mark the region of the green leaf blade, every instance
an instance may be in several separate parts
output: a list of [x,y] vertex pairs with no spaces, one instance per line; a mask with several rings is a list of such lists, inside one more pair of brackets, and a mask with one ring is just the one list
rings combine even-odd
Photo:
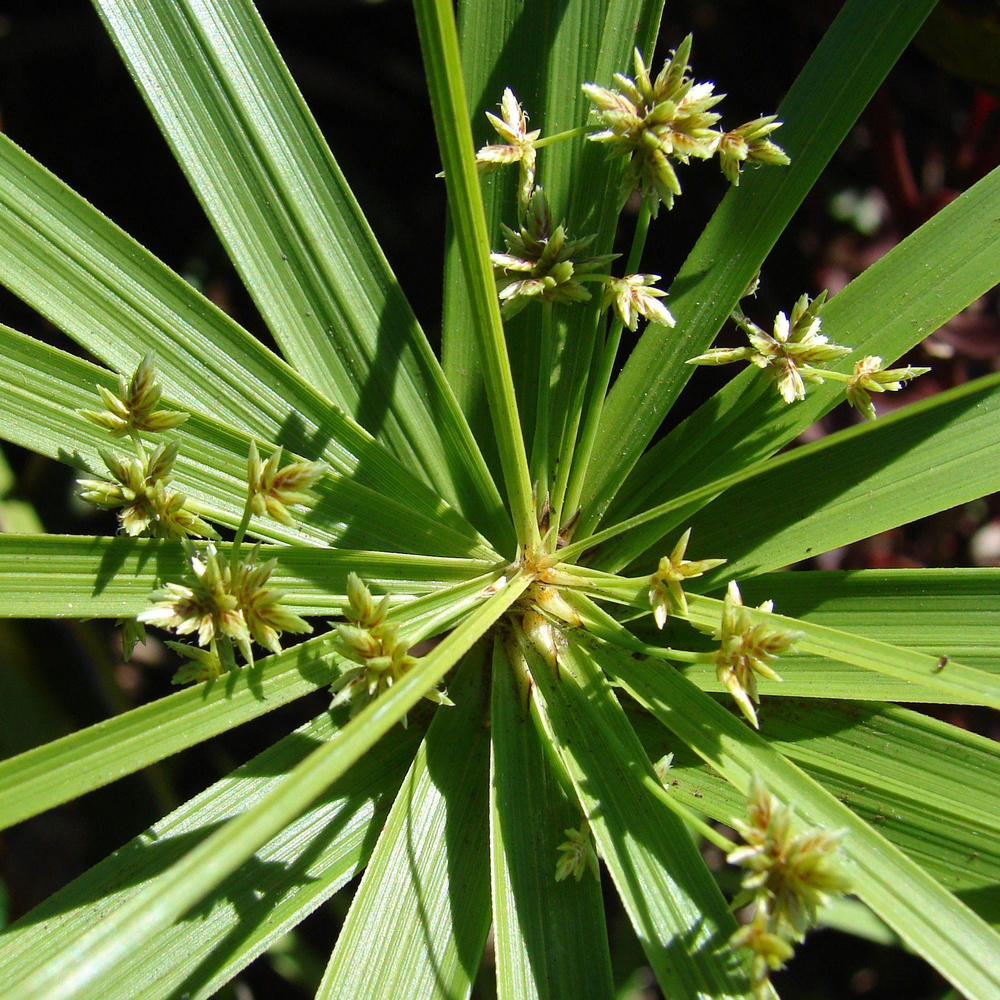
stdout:
[[640,777],[658,779],[597,665],[581,647],[572,642],[561,658],[559,678],[545,662],[529,661],[538,697],[533,703],[533,715],[558,751],[589,819],[602,857],[609,869],[655,975],[668,996],[682,998],[749,996],[744,973],[725,960],[728,937],[736,930],[736,923],[681,821],[640,782]]
[[[419,741],[420,726],[396,732],[375,747],[362,765],[352,769],[313,806],[219,886],[217,904],[178,922],[138,952],[104,995],[110,1000],[155,1000],[184,993],[197,1000],[210,996],[284,933],[325,901],[363,867]],[[0,974],[7,983],[15,981],[103,919],[107,911],[124,904],[145,885],[158,879],[188,848],[206,837],[219,824],[242,813],[281,782],[285,773],[337,730],[328,713],[297,730],[178,809],[59,892],[0,935]]]
[[[822,314],[823,330],[833,343],[846,343],[855,349],[850,357],[829,367],[848,372],[860,357],[880,355],[888,366],[1000,281],[1000,233],[994,221],[1000,211],[1000,170],[994,170],[872,265],[829,301]],[[665,493],[679,494],[774,454],[844,399],[840,382],[812,386],[805,400],[789,407],[780,400],[770,379],[749,371],[741,373],[645,454],[636,465],[605,518],[608,524],[632,515]],[[644,526],[603,548],[595,564],[614,572],[629,564],[672,528],[686,523],[697,504]]]
[[555,876],[560,844],[567,840],[567,829],[580,829],[580,808],[566,796],[552,760],[529,717],[526,692],[517,691],[511,666],[498,644],[494,652],[491,715],[492,760],[491,833],[493,899],[498,997],[502,1000],[556,1000],[568,996],[583,1000],[604,1000],[614,993],[600,882],[588,868],[579,880],[571,876],[558,883]]
[[385,442],[397,456],[502,543],[511,541],[499,495],[430,347],[345,180],[251,3],[237,0],[211,5],[195,0],[164,6],[132,7],[97,0],[98,11],[279,345],[300,374]]
[[[439,709],[398,795],[349,912],[317,995],[318,1000],[412,996],[458,1000],[467,997],[479,966],[490,923],[487,822],[489,751],[485,713],[488,695],[485,646],[471,653],[449,690],[456,706]],[[454,754],[456,744],[463,748],[462,754]]]

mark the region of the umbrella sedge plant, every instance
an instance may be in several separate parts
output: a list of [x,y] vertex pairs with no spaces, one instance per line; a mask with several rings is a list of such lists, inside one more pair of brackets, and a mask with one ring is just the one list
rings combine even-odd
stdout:
[[[713,83],[699,79],[692,38],[662,39],[667,59],[653,63],[661,6],[654,0],[568,0],[556,24],[538,4],[470,0],[414,2],[451,220],[439,361],[249,0],[95,1],[95,7],[278,344],[274,354],[0,134],[0,280],[96,359],[93,364],[4,327],[0,431],[6,440],[73,465],[84,501],[117,513],[121,531],[105,538],[29,534],[0,536],[0,611],[7,616],[121,618],[126,649],[156,628],[179,654],[178,692],[0,763],[0,821],[8,827],[317,690],[330,690],[330,708],[172,813],[0,934],[0,977],[7,999],[209,997],[359,873],[363,872],[316,997],[467,997],[491,930],[500,998],[610,997],[613,991],[600,873],[618,895],[665,997],[773,997],[772,978],[818,921],[860,930],[866,911],[972,1000],[1000,997],[1000,939],[993,925],[1000,866],[999,758],[992,743],[893,703],[1000,706],[995,640],[996,571],[778,572],[805,558],[1000,489],[1000,377],[990,375],[875,418],[877,400],[924,372],[895,360],[999,281],[1000,173],[988,174],[834,297],[804,295],[777,316],[760,316],[753,294],[776,239],[934,3],[849,0],[775,113],[731,123]],[[731,186],[678,274],[664,283],[642,252],[650,226],[667,226],[688,171],[719,169]],[[696,365],[733,366],[733,380],[654,440]],[[868,419],[789,452],[783,448],[840,403]],[[729,872],[711,872],[698,846],[706,840],[727,855]],[[730,317],[745,339],[737,348],[712,345]],[[632,234],[626,255],[611,251],[620,226]],[[639,336],[629,357],[620,348],[625,327]]]

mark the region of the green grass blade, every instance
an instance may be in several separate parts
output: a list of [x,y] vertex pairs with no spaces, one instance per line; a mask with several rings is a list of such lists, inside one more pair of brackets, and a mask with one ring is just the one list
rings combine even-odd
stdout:
[[[633,44],[651,52],[662,6],[661,0],[570,0],[559,7],[514,0],[461,6],[459,29],[465,83],[473,113],[472,124],[476,143],[491,141],[484,111],[494,111],[505,86],[510,86],[545,136],[585,123],[589,107],[579,85],[591,80],[610,80],[612,73],[629,65]],[[594,252],[609,252],[619,211],[621,163],[608,158],[604,150],[580,138],[547,147],[538,159],[538,177],[557,215],[566,221],[571,235],[597,234]],[[568,461],[577,428],[580,406],[599,318],[597,307],[555,308],[558,360],[547,374],[557,373],[552,389],[551,450]],[[472,327],[471,305],[462,280],[462,262],[455,239],[449,239],[446,260],[443,354],[446,371],[480,439],[493,433],[486,418],[485,388]],[[537,347],[541,323],[540,311],[531,309],[504,324],[525,439],[533,438],[540,357]],[[517,216],[515,168],[487,176],[482,183],[488,234],[493,249],[502,249],[501,221],[511,225]]]
[[797,208],[893,64],[934,5],[934,0],[918,0],[902,5],[893,0],[849,0],[778,109],[778,118],[784,122],[779,141],[792,159],[791,167],[757,171],[728,193],[673,283],[669,302],[679,332],[651,325],[640,341],[608,396],[583,498],[585,512],[580,531],[597,523],[628,471],[634,466],[692,372],[685,360],[702,352],[713,339]]
[[[341,659],[335,654],[333,637],[325,634],[281,653],[258,660],[255,667],[245,667],[214,681],[200,683],[4,761],[0,762],[0,828],[5,828],[140,769],[328,685],[335,679]],[[389,613],[412,643],[437,635],[480,601],[486,578],[428,595]]]
[[[757,605],[771,598],[782,615],[928,655],[939,668],[942,655],[951,659],[997,676],[1000,664],[996,643],[1000,619],[995,595],[1000,587],[1000,570],[986,569],[836,571],[764,574],[740,586],[747,605]],[[931,687],[796,650],[780,659],[781,685],[767,685],[768,713],[777,699],[792,697],[963,704],[977,704],[975,693]],[[645,642],[679,648],[711,649],[711,640],[682,623],[671,621],[663,632],[644,622],[637,632]],[[704,690],[723,691],[710,664],[685,666],[684,674]]]
[[699,583],[709,590],[725,579],[761,573],[982,496],[1000,488],[994,457],[997,449],[996,410],[1000,402],[1000,377],[991,375],[938,394],[874,422],[858,425],[720,478],[560,549],[559,560],[576,559],[591,547],[680,510],[714,500],[689,522],[700,551],[729,558],[723,570],[711,570]]
[[[746,613],[752,621],[771,624],[786,630],[802,633],[794,648],[804,653],[849,664],[944,693],[970,703],[1000,708],[1000,677],[953,661],[944,669],[936,657],[852,633],[819,625],[803,620],[748,607]],[[687,613],[676,612],[676,617],[686,619],[700,628],[717,629],[723,609],[723,601],[689,593]],[[607,593],[646,612],[648,608],[648,580],[641,579],[610,584]],[[780,685],[767,685],[772,690]]]
[[500,498],[432,350],[316,124],[250,1],[234,0],[208,5],[199,0],[128,7],[106,0],[94,4],[281,349],[301,375],[381,439],[413,470],[425,476],[438,492],[502,542],[510,541]]
[[833,830],[844,829],[843,851],[854,867],[855,893],[907,943],[972,1000],[984,1000],[1000,995],[1000,936],[917,865],[734,715],[667,667],[652,673],[627,656],[606,648],[600,654],[602,664],[685,743],[739,790],[746,792],[752,774],[757,774],[780,799],[790,803],[807,822]]
[[[0,534],[0,615],[19,618],[72,617],[88,618],[133,616],[148,605],[149,592],[168,581],[182,579],[189,563],[180,542],[146,538]],[[277,560],[271,581],[286,593],[282,604],[302,615],[336,612],[346,603],[346,578],[349,572],[363,570],[365,581],[377,593],[390,592],[395,605],[450,584],[483,576],[495,568],[482,561],[343,549],[291,546],[270,546],[260,549],[260,561]],[[229,543],[221,543],[219,551],[230,551]]]
[[[495,110],[504,88],[509,85],[543,134],[553,134],[585,122],[588,109],[579,85],[588,80],[606,78],[626,63],[636,39],[646,52],[651,49],[662,3],[657,0],[628,0],[611,4],[604,0],[569,0],[559,9],[518,0],[499,0],[486,4],[463,4],[459,11],[459,38],[474,139],[478,145],[491,140],[484,112]],[[610,199],[604,197],[606,185],[617,171],[602,151],[580,139],[551,146],[539,160],[539,180],[557,211],[565,214],[571,233],[600,232],[603,243],[609,243],[618,206],[617,189]],[[446,260],[443,336],[444,368],[480,438],[491,431],[485,410],[485,390],[475,338],[471,335],[472,307],[465,289],[457,243],[449,237]],[[538,321],[528,324],[515,320],[506,327],[522,414],[530,433],[537,368],[534,356],[526,357],[523,350],[538,334]],[[494,250],[502,247],[500,223],[516,219],[515,169],[488,175],[482,183],[488,237]],[[591,338],[596,316],[588,317]]]
[[[840,291],[823,311],[823,329],[833,342],[855,347],[854,354],[830,367],[850,372],[858,359],[870,354],[884,357],[887,366],[1000,281],[1000,233],[994,221],[1000,211],[1000,168],[973,186]],[[608,524],[629,516],[666,494],[680,494],[772,454],[791,441],[844,398],[841,383],[812,386],[805,401],[789,407],[775,394],[772,381],[748,371],[740,374],[640,458],[606,517]],[[607,546],[597,557],[600,567],[614,572],[633,561],[667,531],[689,519],[691,511],[682,509]]]
[[[109,1000],[151,1000],[184,994],[195,1000],[208,997],[346,883],[366,863],[395,794],[419,743],[421,726],[395,730],[372,749],[362,765],[352,768],[310,809],[283,830],[219,886],[218,899],[225,902],[194,913],[170,927],[138,952],[104,995]],[[330,739],[337,727],[325,712],[201,793],[63,889],[0,935],[0,980],[14,982],[101,921],[107,912],[127,902],[145,885],[156,882],[193,845],[205,839],[218,825],[242,813],[283,782],[283,773],[298,764],[310,750]]]
[[[166,395],[188,409],[209,413],[260,439],[276,441],[295,453],[337,465],[346,451],[356,453],[371,437],[300,376],[208,300],[0,134],[0,232],[10,253],[0,258],[0,281],[114,370],[131,373],[147,351],[155,350]],[[475,475],[475,462],[468,462],[469,476]]]
[[[748,581],[742,589],[746,602],[755,605],[772,598],[777,609],[788,616],[906,648],[937,658],[944,656],[995,674],[1000,672],[1000,656],[996,641],[1000,624],[996,595],[1000,590],[1000,569],[876,570],[841,572],[810,572],[766,574]],[[813,671],[821,677],[820,665],[813,659]],[[796,657],[807,670],[808,657]],[[907,693],[891,700],[910,701]]]
[[475,333],[510,506],[519,543],[527,544],[539,536],[526,455],[490,257],[490,246],[474,154],[453,10],[445,0],[416,0],[415,9],[437,133],[442,156],[457,245],[461,255]]
[[480,962],[490,924],[487,822],[489,765],[488,680],[484,642],[469,656],[448,690],[456,706],[438,711],[399,792],[354,900],[317,994],[317,1000],[358,1000],[362,998],[419,997],[459,1000],[468,996]]
[[[992,375],[936,395],[865,426],[849,429],[755,467],[757,474],[729,490],[692,519],[693,536],[703,550],[727,556],[726,578],[757,575],[1000,490],[1000,377]],[[719,570],[706,575],[706,588],[721,580]],[[760,497],[775,498],[773,503],[755,503]]]
[[725,960],[728,939],[737,924],[682,822],[650,788],[660,783],[597,664],[574,642],[560,657],[558,677],[544,661],[530,661],[535,693],[531,709],[546,737],[556,747],[596,839],[598,851],[607,866],[661,988],[671,999],[748,996],[743,973]]
[[614,993],[600,882],[589,869],[579,879],[554,880],[560,845],[567,840],[567,829],[580,829],[582,817],[578,805],[563,790],[558,761],[554,761],[529,717],[526,691],[518,691],[510,663],[499,644],[494,651],[491,714],[492,761],[491,838],[493,906],[498,1000],[559,1000],[565,996],[581,1000],[605,1000]]
[[[316,499],[292,529],[264,517],[252,520],[251,531],[265,538],[366,548],[412,547],[417,551],[456,556],[490,555],[488,543],[458,514],[372,440],[353,453],[344,448],[314,491]],[[99,475],[104,467],[97,450],[129,451],[76,412],[79,407],[93,408],[97,396],[95,384],[112,387],[118,380],[110,373],[0,325],[0,350],[6,361],[0,374],[0,437]],[[251,438],[218,420],[196,413],[172,434],[181,444],[174,482],[212,519],[232,527],[240,523],[246,495],[246,460]]]
[[529,585],[527,580],[518,576],[473,612],[394,686],[363,709],[328,742],[312,752],[286,775],[285,781],[246,812],[224,824],[172,866],[154,886],[148,886],[95,927],[16,984],[10,984],[7,1000],[63,1000],[101,996],[115,969],[137,949],[149,942],[208,895],[227,877],[304,810],[431,691]]

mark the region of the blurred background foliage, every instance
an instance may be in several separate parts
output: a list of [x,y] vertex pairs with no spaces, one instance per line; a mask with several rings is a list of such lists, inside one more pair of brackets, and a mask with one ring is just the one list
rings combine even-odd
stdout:
[[[761,292],[748,311],[762,324],[804,291],[837,290],[1000,161],[1000,1],[954,0],[939,6],[811,193],[765,267]],[[265,329],[86,0],[0,1],[0,124],[13,139],[265,340]],[[258,5],[406,291],[431,336],[439,321],[444,244],[444,192],[412,15],[406,0],[259,0]],[[148,770],[0,834],[0,924],[17,917],[158,818],[323,708],[324,696],[317,693]],[[112,622],[0,623],[0,756],[8,756],[170,691],[171,655],[154,639],[125,664]],[[693,30],[695,71],[726,92],[730,120],[747,120],[776,105],[841,5],[835,0],[670,0],[660,34],[663,52]],[[776,984],[785,1000],[863,997],[873,1000],[943,997],[947,987],[921,962],[890,945],[826,930],[816,933]],[[1000,501],[994,496],[821,556],[811,568],[1000,565]],[[114,520],[76,502],[68,469],[10,447],[0,463],[0,529],[111,534]],[[354,888],[350,885],[242,975],[222,995],[240,999],[311,997]],[[972,305],[913,352],[906,362],[934,367],[904,398],[937,391],[1000,368],[1000,301],[995,291]],[[651,233],[642,269],[673,276],[724,192],[725,180],[716,171],[691,169],[684,175],[685,196]],[[612,953],[621,1000],[660,996],[627,921],[609,892]],[[0,291],[0,322],[73,351],[77,347],[11,296]],[[720,370],[699,369],[670,419],[679,419],[726,377]],[[995,713],[953,707],[940,714],[949,721],[1000,739]],[[843,407],[808,432],[810,439],[857,418]],[[489,948],[475,995],[492,995]],[[476,123],[476,139],[488,139],[485,123]]]

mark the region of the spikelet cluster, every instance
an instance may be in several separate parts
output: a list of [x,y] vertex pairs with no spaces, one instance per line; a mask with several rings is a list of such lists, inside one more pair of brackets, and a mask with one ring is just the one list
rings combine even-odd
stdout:
[[82,499],[102,509],[118,511],[121,528],[132,537],[142,535],[165,538],[219,537],[213,528],[193,512],[184,494],[173,488],[170,482],[179,447],[176,441],[162,442],[149,454],[142,445],[139,435],[157,433],[174,428],[188,418],[188,413],[158,408],[162,394],[157,378],[153,354],[146,354],[130,380],[119,374],[118,395],[101,386],[96,386],[105,407],[99,411],[79,410],[81,415],[116,438],[131,436],[136,445],[136,457],[125,457],[101,449],[99,453],[110,476],[104,478],[85,478],[78,481]]
[[[352,572],[347,577],[347,604],[342,611],[348,622],[336,625],[339,652],[355,665],[345,668],[330,689],[336,694],[331,705],[350,704],[352,716],[403,677],[419,661],[409,653],[409,646],[401,637],[397,626],[388,621],[389,595],[376,602],[371,592],[358,575]],[[424,697],[439,704],[453,704],[442,691],[433,690]]]
[[[803,634],[764,622],[755,623],[745,607],[736,581],[730,581],[724,601],[720,624],[711,634],[721,642],[715,657],[717,678],[731,694],[749,722],[759,728],[755,707],[759,701],[757,675],[776,681],[782,680],[770,665],[778,656],[791,650]],[[773,601],[765,601],[757,610],[769,613],[773,611]]]
[[80,414],[115,437],[121,437],[143,433],[159,433],[176,427],[188,418],[188,413],[176,410],[157,409],[161,400],[162,392],[157,379],[154,354],[150,352],[142,359],[130,380],[120,373],[117,394],[100,385],[96,387],[105,407],[100,411],[80,410]]
[[158,445],[150,454],[144,451],[137,457],[125,457],[103,450],[98,451],[109,473],[108,478],[86,478],[78,481],[82,499],[102,509],[117,510],[121,527],[130,536],[142,535],[165,538],[185,538],[191,536],[218,538],[216,531],[190,509],[185,495],[172,487],[170,479],[178,453],[178,443],[174,441]]
[[563,831],[567,839],[558,846],[559,856],[556,866],[555,879],[559,882],[572,876],[579,883],[588,870],[599,882],[600,878],[599,864],[588,822],[584,819],[580,827],[576,829],[571,828]]
[[624,183],[625,194],[637,189],[655,208],[662,202],[669,210],[682,190],[674,164],[687,164],[691,158],[708,159],[719,153],[722,170],[732,184],[737,184],[744,162],[781,165],[790,162],[784,152],[767,137],[782,125],[772,116],[757,119],[727,133],[716,128],[721,116],[714,109],[725,97],[714,93],[713,83],[698,83],[689,75],[692,38],[689,34],[666,61],[660,73],[653,79],[638,48],[633,54],[634,77],[614,74],[615,88],[606,88],[590,82],[582,87],[602,128],[589,135],[590,140],[607,144],[613,153],[625,158],[627,164]]
[[663,629],[671,612],[686,615],[688,611],[687,599],[683,589],[684,581],[702,576],[706,572],[725,563],[725,559],[688,560],[684,558],[692,531],[689,527],[682,535],[669,555],[661,558],[657,571],[649,579],[649,599],[657,626]]
[[587,301],[592,297],[582,282],[604,276],[607,267],[616,255],[589,256],[587,251],[594,238],[570,239],[563,225],[554,223],[547,199],[541,187],[536,187],[529,200],[522,221],[516,230],[502,225],[507,251],[491,255],[504,318],[512,317],[531,302],[568,303]]
[[911,366],[894,369],[882,370],[882,359],[877,356],[867,356],[856,363],[854,371],[847,381],[846,394],[848,403],[862,414],[867,420],[875,420],[876,414],[870,394],[901,390],[904,383],[930,371],[928,367]]
[[251,441],[247,465],[248,499],[251,512],[259,517],[268,516],[290,528],[295,522],[293,515],[288,508],[309,503],[312,498],[308,492],[320,480],[326,469],[324,463],[300,460],[281,465],[282,447],[278,447],[265,462],[261,460],[255,441]]
[[781,968],[793,954],[793,942],[801,942],[809,929],[816,925],[818,911],[833,896],[848,892],[851,886],[839,856],[843,832],[832,832],[817,828],[804,828],[796,822],[792,808],[779,802],[755,775],[750,787],[747,817],[731,823],[746,843],[728,855],[729,862],[743,867],[742,892],[733,905],[754,904],[752,920],[734,934],[731,941],[734,947],[749,949],[753,953],[752,977],[755,996],[771,997],[770,972]]
[[151,606],[137,616],[141,625],[152,625],[182,636],[195,634],[199,645],[210,649],[202,650],[175,643],[170,645],[192,659],[175,678],[175,684],[187,680],[202,680],[218,676],[225,668],[224,657],[219,655],[219,641],[235,644],[249,664],[253,662],[252,641],[275,653],[281,651],[280,639],[283,632],[307,633],[313,630],[305,620],[282,606],[283,592],[269,583],[277,561],[258,562],[259,548],[234,564],[210,542],[200,553],[191,542],[186,542],[189,572],[185,583],[169,582],[150,596]]

